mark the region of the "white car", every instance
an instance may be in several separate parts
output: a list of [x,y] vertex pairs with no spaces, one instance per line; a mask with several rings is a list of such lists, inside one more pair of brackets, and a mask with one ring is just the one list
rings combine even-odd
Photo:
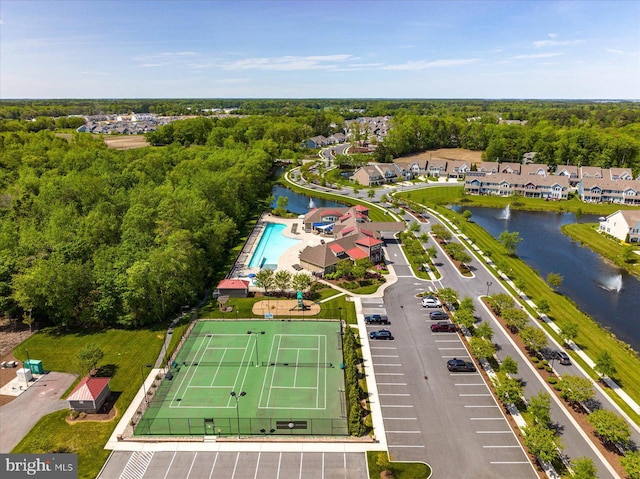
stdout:
[[442,306],[440,301],[436,298],[431,296],[424,296],[422,300],[422,306],[428,308],[438,308]]

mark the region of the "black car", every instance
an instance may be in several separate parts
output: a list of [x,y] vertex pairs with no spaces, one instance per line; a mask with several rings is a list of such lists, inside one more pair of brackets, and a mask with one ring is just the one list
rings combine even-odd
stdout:
[[390,324],[390,323],[387,316],[379,315],[381,314],[374,314],[372,315],[366,315],[364,318],[366,324]]
[[394,338],[390,331],[385,329],[377,331],[374,331],[370,333],[370,338],[372,339],[387,340],[393,340]]
[[443,311],[438,311],[432,311],[429,316],[431,320],[448,320],[449,316]]
[[476,367],[472,362],[468,362],[459,359],[453,358],[447,362],[447,367],[449,371],[454,372],[476,372]]
[[556,360],[562,365],[571,365],[571,361],[569,356],[563,351],[557,350],[553,350],[552,353],[552,357]]
[[456,332],[456,327],[454,324],[447,322],[439,322],[434,324],[433,325],[432,323],[430,327],[432,332]]

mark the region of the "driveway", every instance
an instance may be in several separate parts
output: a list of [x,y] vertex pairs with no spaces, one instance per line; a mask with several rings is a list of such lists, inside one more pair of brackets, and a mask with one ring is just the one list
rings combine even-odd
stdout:
[[35,382],[24,392],[14,400],[0,407],[0,453],[9,453],[42,417],[53,412],[68,408],[68,402],[59,399],[75,380],[74,375],[56,372],[49,372]]

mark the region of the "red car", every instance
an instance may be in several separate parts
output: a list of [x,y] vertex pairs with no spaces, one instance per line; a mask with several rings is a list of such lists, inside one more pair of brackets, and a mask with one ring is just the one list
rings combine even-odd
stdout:
[[456,332],[456,327],[454,324],[446,322],[440,322],[432,324],[431,325],[430,327],[432,332]]

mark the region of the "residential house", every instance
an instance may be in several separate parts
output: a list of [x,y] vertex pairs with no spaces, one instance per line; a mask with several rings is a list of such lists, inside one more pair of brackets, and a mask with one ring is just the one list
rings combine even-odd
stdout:
[[581,179],[578,185],[578,193],[582,201],[598,203],[612,203],[634,205],[640,205],[640,181],[636,180],[613,180],[601,178],[594,178],[588,177]]
[[327,146],[328,143],[327,138],[321,135],[320,135],[307,139],[302,145],[303,147],[312,149],[319,148],[326,146]]
[[470,194],[504,196],[518,195],[526,197],[558,200],[567,199],[568,195],[569,182],[567,177],[530,175],[496,174],[482,177],[474,176],[467,177],[465,181],[465,193]]
[[503,162],[499,164],[499,168],[498,172],[500,173],[507,174],[512,174],[519,175],[521,172],[522,166],[520,163],[508,162]]
[[409,177],[410,172],[393,163],[369,163],[371,164],[359,168],[355,170],[353,175],[350,177],[350,181],[365,186],[377,186],[383,184],[393,183]]
[[88,413],[97,413],[103,405],[105,401],[110,394],[109,382],[111,378],[107,377],[98,377],[86,376],[79,382],[67,398],[69,404],[69,408],[73,410]]
[[575,187],[579,182],[578,167],[574,165],[566,165],[562,166],[558,166],[555,171],[556,176],[565,176],[569,178],[569,183],[571,187]]
[[579,175],[580,178],[604,178],[602,171],[602,168],[598,167],[587,166],[583,166],[578,170],[580,170]]
[[454,178],[461,179],[465,177],[467,173],[471,171],[471,162],[464,161],[460,160],[447,160],[446,173],[449,178]]
[[548,165],[544,164],[537,164],[532,163],[528,164],[523,164],[521,167],[521,175],[530,175],[547,176],[548,172]]
[[443,159],[429,159],[427,166],[427,172],[428,176],[435,177],[446,176],[447,164],[447,160]]
[[[611,180],[620,180],[618,179],[627,180],[633,180],[632,172],[630,168],[611,168],[608,170]],[[603,170],[603,174],[604,172],[606,170]]]
[[599,230],[609,234],[621,241],[632,243],[640,243],[640,210],[618,210],[605,218],[599,225]]

